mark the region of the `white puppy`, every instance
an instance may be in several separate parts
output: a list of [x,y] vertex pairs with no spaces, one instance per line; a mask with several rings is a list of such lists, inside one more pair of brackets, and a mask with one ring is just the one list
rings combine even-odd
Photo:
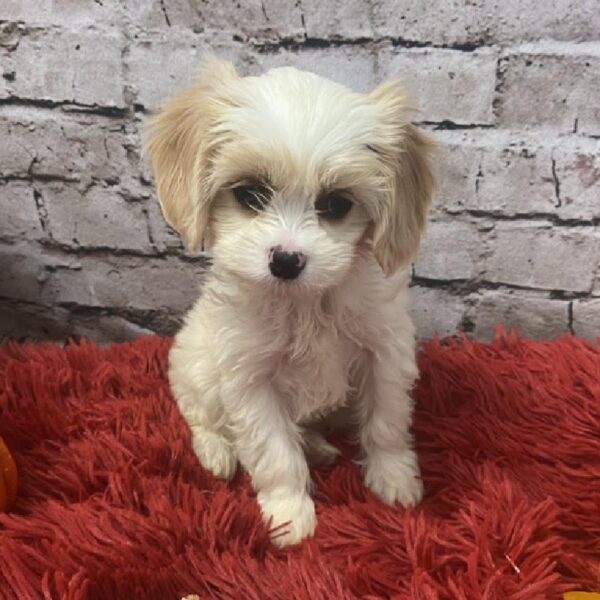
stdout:
[[170,353],[170,383],[179,408],[191,428],[194,449],[203,465],[218,477],[231,478],[239,461],[250,475],[266,522],[276,526],[288,523],[274,540],[280,545],[293,544],[314,533],[316,520],[306,456],[334,460],[337,452],[315,427],[325,416],[345,406],[353,411],[360,441],[365,484],[386,503],[417,504],[424,493],[409,429],[412,412],[410,390],[418,374],[415,359],[414,328],[405,307],[409,276],[407,269],[416,252],[435,185],[430,166],[431,142],[410,123],[411,110],[400,84],[390,81],[366,96],[307,72],[289,68],[274,69],[259,77],[239,77],[230,64],[210,58],[193,87],[168,103],[152,120],[147,149],[152,158],[158,194],[166,220],[181,234],[190,251],[204,244],[215,258],[201,297],[189,313]]

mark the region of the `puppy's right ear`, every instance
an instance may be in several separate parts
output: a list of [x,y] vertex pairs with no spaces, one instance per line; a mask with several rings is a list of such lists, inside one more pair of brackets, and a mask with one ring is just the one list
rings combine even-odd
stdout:
[[230,63],[212,57],[204,61],[195,84],[189,89],[169,101],[150,121],[148,138],[145,144],[144,151],[151,156],[159,201],[166,221],[181,235],[187,250],[194,253],[200,245],[208,223],[211,198],[206,183],[210,160],[215,151],[217,141],[211,130],[226,102],[227,91],[238,76]]

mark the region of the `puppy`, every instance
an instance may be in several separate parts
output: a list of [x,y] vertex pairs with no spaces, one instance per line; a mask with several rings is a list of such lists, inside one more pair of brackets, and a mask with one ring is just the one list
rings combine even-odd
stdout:
[[159,200],[167,222],[180,233],[190,252],[203,245],[213,254],[213,264],[201,296],[187,316],[171,351],[169,377],[174,396],[191,429],[194,449],[203,466],[219,478],[231,479],[239,461],[250,475],[265,522],[280,529],[273,540],[279,545],[293,544],[314,533],[316,520],[306,456],[333,461],[337,453],[318,430],[323,418],[345,406],[352,413],[359,435],[365,484],[387,504],[415,505],[421,500],[423,488],[409,430],[412,412],[410,391],[416,378],[414,328],[405,308],[410,264],[416,253],[434,188],[430,159],[433,144],[410,123],[411,109],[401,85],[392,80],[364,96],[314,74],[291,68],[276,68],[259,77],[239,77],[231,64],[211,58],[205,62],[195,86],[170,101],[151,121],[146,148],[152,159]]

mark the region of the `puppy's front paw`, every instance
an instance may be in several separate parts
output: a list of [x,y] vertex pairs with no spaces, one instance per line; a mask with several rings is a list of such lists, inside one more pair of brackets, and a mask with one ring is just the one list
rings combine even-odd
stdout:
[[208,430],[201,426],[191,426],[193,438],[193,448],[204,468],[212,472],[215,477],[228,480],[232,478],[235,473],[237,465],[237,456],[233,444],[223,436],[213,431]]
[[313,501],[307,493],[300,493],[283,488],[268,492],[259,492],[258,501],[261,507],[264,521],[268,524],[272,517],[270,528],[278,527],[277,531],[273,532],[273,543],[281,547],[298,543],[304,538],[313,535],[317,520]]
[[420,502],[424,493],[424,489],[420,474],[416,453],[412,450],[405,450],[399,453],[378,452],[370,455],[365,463],[364,474],[365,483],[381,500],[392,506],[397,500],[404,506],[414,506]]

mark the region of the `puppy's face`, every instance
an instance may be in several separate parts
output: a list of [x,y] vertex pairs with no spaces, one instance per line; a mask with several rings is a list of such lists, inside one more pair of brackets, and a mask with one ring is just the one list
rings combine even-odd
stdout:
[[387,274],[407,264],[415,253],[433,190],[433,180],[428,162],[430,144],[408,121],[410,113],[400,87],[392,82],[367,95],[355,93],[313,74],[287,68],[273,70],[260,77],[239,78],[229,64],[213,60],[206,65],[196,86],[170,102],[153,120],[148,149],[152,155],[159,196],[167,221],[180,232],[192,251],[203,241],[213,251],[216,270],[264,286],[274,286],[286,290],[334,288],[348,273],[358,252],[372,252]]

